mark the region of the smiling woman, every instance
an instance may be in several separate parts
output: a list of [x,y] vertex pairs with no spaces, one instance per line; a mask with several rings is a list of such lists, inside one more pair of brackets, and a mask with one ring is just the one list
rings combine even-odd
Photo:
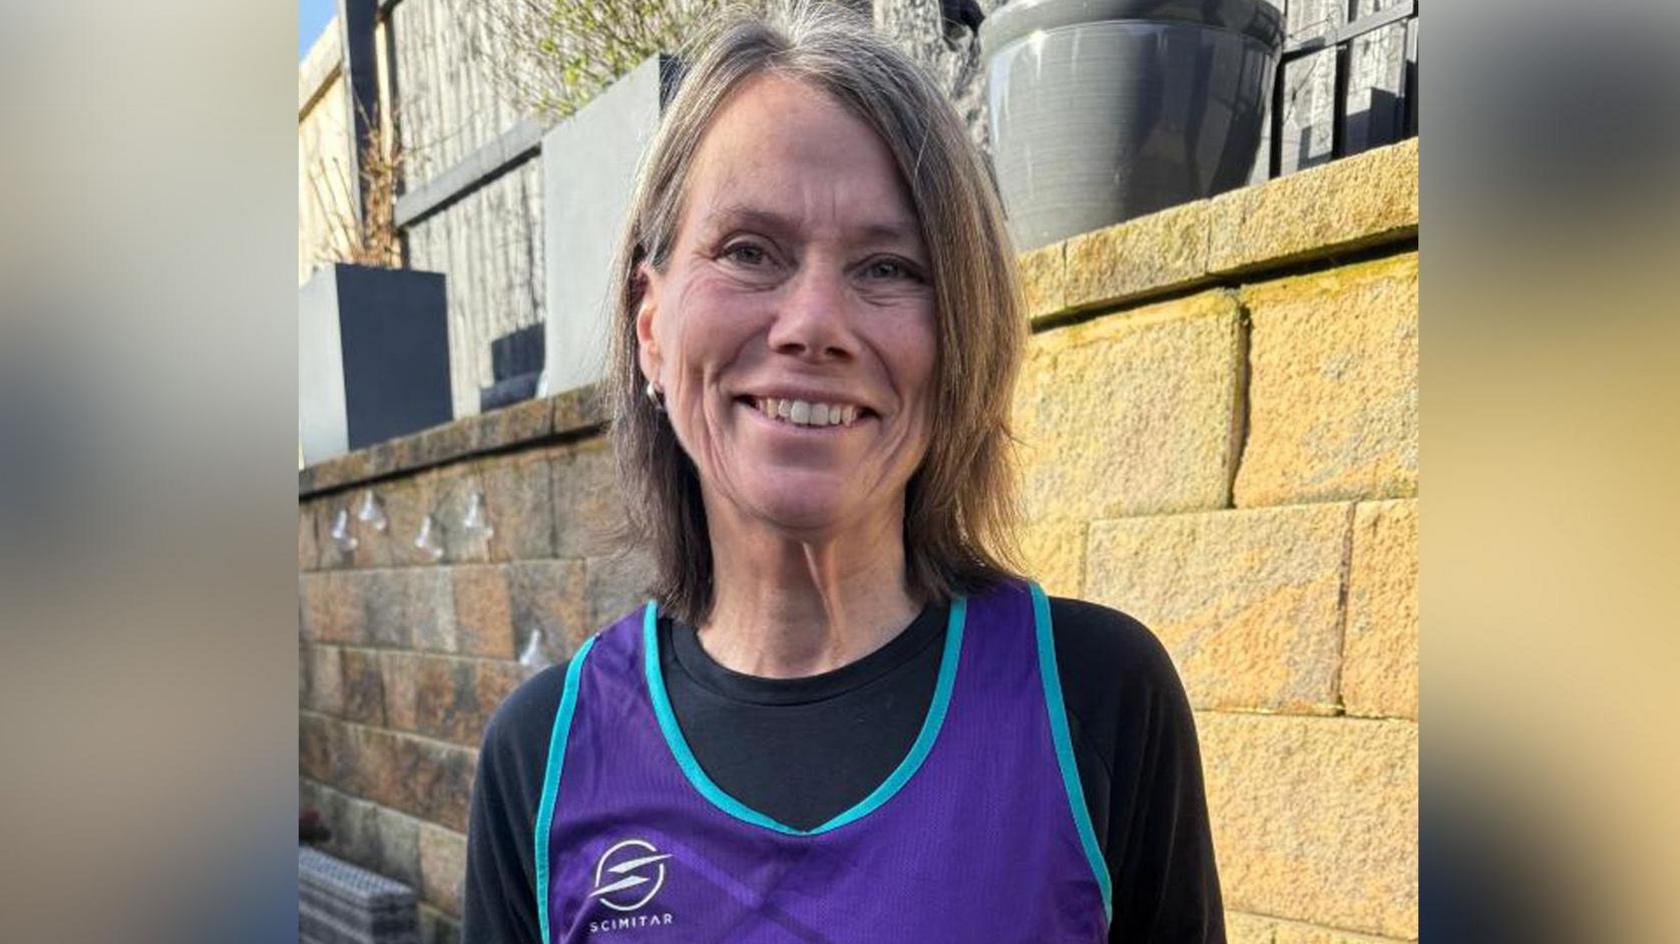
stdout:
[[[636,274],[644,283],[635,317],[639,367],[663,398],[670,428],[696,470],[711,542],[739,552],[718,565],[784,569],[797,581],[811,564],[883,587],[898,587],[904,570],[899,536],[907,484],[926,453],[935,357],[935,302],[913,209],[889,150],[871,128],[836,100],[803,82],[771,73],[744,82],[717,113],[698,151],[686,188],[684,218],[663,272],[643,260]],[[751,580],[715,572],[711,608],[726,622],[752,603]],[[915,611],[907,594],[891,616],[906,624]],[[830,406],[851,422],[830,426]]]
[[1047,596],[1009,566],[1015,503],[1007,418],[1026,331],[1012,252],[988,175],[956,114],[915,66],[835,3],[722,22],[703,43],[646,157],[619,257],[609,396],[631,532],[658,565],[648,605],[594,635],[567,664],[532,678],[499,709],[487,731],[473,800],[464,927],[467,939],[581,941],[598,929],[714,941],[1220,941],[1224,935],[1191,714],[1169,660],[1144,627],[1116,611]]
[[[911,596],[944,596],[983,587],[1007,571],[1015,508],[1005,419],[1026,332],[1012,252],[991,180],[956,113],[912,63],[833,3],[787,11],[783,31],[747,18],[721,30],[686,79],[646,159],[619,260],[620,297],[609,382],[614,390],[615,440],[625,478],[646,494],[636,532],[646,534],[660,569],[656,595],[684,620],[698,621],[714,604],[713,526],[694,465],[725,456],[698,455],[684,435],[700,433],[680,402],[669,423],[641,397],[647,383],[674,396],[646,349],[665,330],[763,331],[762,351],[742,350],[731,374],[823,394],[846,382],[859,385],[838,401],[856,407],[874,441],[848,472],[828,464],[831,478],[851,477],[853,492],[895,484],[908,492],[894,513],[903,517],[902,546]],[[896,375],[919,352],[933,361],[927,379]],[[750,383],[735,394],[799,401],[801,390],[753,390]],[[815,329],[822,348],[771,358]],[[918,426],[938,417],[941,436],[918,445]],[[920,449],[915,479],[888,459],[908,460]],[[801,485],[790,478],[777,487],[787,494]]]

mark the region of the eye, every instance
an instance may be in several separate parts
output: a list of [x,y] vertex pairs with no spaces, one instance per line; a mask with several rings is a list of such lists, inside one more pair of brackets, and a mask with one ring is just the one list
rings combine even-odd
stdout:
[[869,261],[863,268],[864,277],[876,280],[909,280],[919,282],[924,280],[918,270],[904,260],[891,257],[885,257]]
[[765,265],[769,260],[768,254],[764,247],[749,241],[738,241],[725,246],[718,258],[748,267],[759,267]]

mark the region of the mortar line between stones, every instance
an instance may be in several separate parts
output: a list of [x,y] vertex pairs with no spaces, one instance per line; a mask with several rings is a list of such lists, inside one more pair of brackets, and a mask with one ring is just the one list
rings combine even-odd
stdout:
[[548,503],[547,526],[547,540],[546,545],[552,555],[559,546],[562,531],[560,524],[563,513],[572,511],[573,502],[562,502],[561,472],[563,463],[569,468],[575,464],[576,452],[551,456],[546,462],[546,485],[544,489]]
[[1352,935],[1359,939],[1369,940],[1373,944],[1392,942],[1396,944],[1404,944],[1415,939],[1394,938],[1370,931],[1325,924],[1318,924],[1293,917],[1288,917],[1250,910],[1231,908],[1229,912],[1307,930],[1330,931],[1339,934]]
[[323,643],[305,643],[314,648],[336,648],[342,651],[350,651],[371,656],[383,653],[391,653],[421,656],[458,662],[485,663],[522,667],[514,657],[484,656],[410,647],[382,647],[359,644],[322,642]]
[[418,563],[411,565],[381,565],[332,567],[309,571],[300,571],[299,575],[355,574],[369,574],[426,571],[445,572],[468,567],[508,567],[521,564],[547,562],[584,563],[592,558],[588,556],[525,557],[503,560],[472,560],[452,562]]
[[453,751],[463,752],[475,755],[475,761],[479,749],[405,730],[368,725],[300,706],[299,711],[300,715],[308,715],[326,721],[334,722],[350,727],[362,728],[389,736],[406,738]]
[[1133,310],[1190,297],[1221,286],[1222,282],[1206,277],[1200,277],[1196,280],[1125,299],[1093,303],[1082,307],[1067,308],[1031,319],[1031,334],[1040,334],[1112,316],[1123,316]]
[[1250,431],[1252,397],[1250,389],[1253,375],[1252,354],[1253,319],[1243,294],[1233,289],[1232,296],[1237,308],[1237,332],[1236,375],[1233,386],[1232,424],[1229,434],[1228,448],[1230,452],[1226,465],[1225,496],[1225,509],[1236,509],[1235,487],[1245,454]]
[[1189,507],[1166,510],[1117,515],[1090,519],[1086,525],[1141,521],[1147,519],[1158,519],[1227,514],[1232,512],[1249,513],[1302,509],[1323,505],[1407,500],[1413,496],[1386,498],[1351,497],[1340,495],[1321,497],[1307,497],[1297,501],[1261,505]]
[[1356,537],[1358,501],[1349,502],[1342,554],[1338,592],[1338,632],[1336,636],[1337,646],[1335,702],[1337,710],[1343,717],[1347,716],[1343,689],[1346,668],[1347,640],[1353,550]]
[[1229,718],[1271,718],[1283,720],[1322,722],[1343,725],[1351,723],[1368,724],[1400,724],[1418,728],[1418,720],[1404,717],[1288,712],[1248,708],[1225,707],[1221,708],[1191,708],[1194,715],[1217,715]]
[[[306,711],[311,714],[346,724],[352,724],[392,734],[413,735],[416,739],[430,741],[468,750],[477,750],[477,747],[435,738],[414,728],[398,727],[385,719],[378,725],[367,724],[348,715],[336,714],[300,705],[300,711]],[[460,693],[456,692],[453,697],[460,698]],[[383,714],[384,703],[382,698],[381,705]]]
[[1030,332],[1036,335],[1111,316],[1123,316],[1133,310],[1179,300],[1219,288],[1240,289],[1246,286],[1332,271],[1352,265],[1381,260],[1418,252],[1419,242],[1415,231],[1409,231],[1402,238],[1365,245],[1352,245],[1341,250],[1273,267],[1218,274],[1205,273],[1191,280],[1143,292],[1127,298],[1096,302],[1045,314],[1030,320]]

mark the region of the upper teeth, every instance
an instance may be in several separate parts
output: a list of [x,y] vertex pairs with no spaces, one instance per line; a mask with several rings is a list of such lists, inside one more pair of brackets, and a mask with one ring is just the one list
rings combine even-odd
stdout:
[[783,420],[797,425],[810,426],[850,425],[856,420],[859,410],[856,405],[813,402],[794,399],[772,398],[767,397],[756,400],[757,408],[768,417]]

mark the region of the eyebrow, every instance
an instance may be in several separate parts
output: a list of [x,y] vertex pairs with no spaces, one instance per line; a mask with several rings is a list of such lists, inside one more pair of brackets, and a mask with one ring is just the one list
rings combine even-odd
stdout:
[[[785,235],[796,230],[798,225],[792,218],[776,212],[744,204],[727,204],[708,212],[704,218],[706,225],[714,229],[727,224],[737,224],[763,230],[773,235]],[[898,220],[868,222],[848,234],[870,240],[887,240],[920,243],[920,234],[918,229],[906,221]]]

